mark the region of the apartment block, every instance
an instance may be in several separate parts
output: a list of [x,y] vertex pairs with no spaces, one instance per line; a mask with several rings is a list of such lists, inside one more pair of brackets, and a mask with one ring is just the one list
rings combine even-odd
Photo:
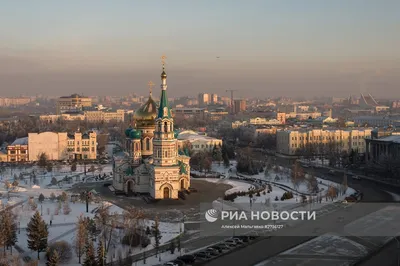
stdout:
[[322,129],[287,130],[277,131],[277,152],[284,155],[296,155],[297,151],[305,147],[310,144],[321,145],[325,145],[327,146],[333,143],[337,144],[337,147],[342,151],[349,151],[353,150],[361,153],[365,153],[366,147],[365,139],[371,137],[371,129],[364,128],[366,129],[341,130],[337,129],[328,130]]

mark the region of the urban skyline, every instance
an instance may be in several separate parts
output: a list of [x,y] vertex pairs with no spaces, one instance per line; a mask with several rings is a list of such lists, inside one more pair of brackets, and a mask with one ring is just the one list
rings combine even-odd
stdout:
[[96,6],[76,1],[57,3],[49,1],[19,5],[12,2],[5,2],[0,12],[1,50],[0,77],[2,81],[1,94],[5,96],[43,94],[62,95],[65,90],[92,95],[106,95],[111,89],[115,95],[125,95],[132,92],[147,94],[147,80],[157,80],[156,74],[160,67],[160,55],[164,53],[168,56],[167,69],[170,73],[170,96],[195,95],[200,91],[222,94],[229,88],[238,90],[237,95],[243,97],[250,93],[255,96],[297,96],[311,94],[317,96],[329,94],[344,96],[365,92],[395,96],[400,85],[400,54],[397,48],[400,43],[399,33],[395,30],[399,20],[396,12],[400,4],[396,1],[387,1],[383,4],[373,1],[337,1],[326,3],[310,0],[300,3],[293,1],[254,1],[251,6],[240,1],[233,1],[229,6],[208,1],[193,3],[178,1],[144,3],[133,1],[121,1],[117,3],[96,2]]

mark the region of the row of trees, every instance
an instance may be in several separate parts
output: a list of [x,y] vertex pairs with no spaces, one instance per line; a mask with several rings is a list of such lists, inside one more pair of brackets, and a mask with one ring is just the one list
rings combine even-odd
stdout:
[[308,143],[301,147],[296,150],[296,155],[300,156],[309,160],[320,159],[323,164],[325,159],[329,159],[329,165],[333,167],[343,167],[349,164],[360,164],[362,161],[358,151],[352,150],[349,153],[344,147],[345,143],[336,141],[331,141],[326,143]]
[[229,167],[230,163],[230,159],[235,159],[235,154],[233,146],[228,144],[224,144],[220,146],[215,145],[211,151],[199,151],[195,153],[190,149],[191,158],[190,163],[192,169],[202,172],[211,172],[212,162],[218,162],[219,164],[223,163],[225,167]]

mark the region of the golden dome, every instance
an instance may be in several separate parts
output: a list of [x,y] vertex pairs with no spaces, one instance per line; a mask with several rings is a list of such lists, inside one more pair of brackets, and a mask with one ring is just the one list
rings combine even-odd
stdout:
[[157,116],[157,105],[155,101],[153,99],[151,95],[150,94],[149,98],[145,104],[135,111],[134,115],[134,119],[137,120],[155,120],[155,119]]

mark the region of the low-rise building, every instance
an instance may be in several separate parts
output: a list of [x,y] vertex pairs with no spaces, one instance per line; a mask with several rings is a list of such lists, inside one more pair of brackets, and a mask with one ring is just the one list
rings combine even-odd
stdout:
[[28,139],[29,138],[25,137],[23,138],[19,138],[15,140],[12,144],[7,146],[7,162],[21,162],[28,161]]
[[91,131],[86,133],[77,132],[73,134],[69,134],[65,132],[53,132],[31,133],[26,137],[15,140],[12,144],[7,146],[7,162],[38,161],[40,157],[43,153],[46,154],[48,160],[80,160],[82,159],[93,160],[97,158],[97,136],[95,132]]
[[189,142],[191,146],[191,149],[195,152],[201,151],[205,151],[209,152],[213,150],[214,146],[222,146],[222,140],[216,138],[210,137],[204,134],[200,134],[196,132],[188,130],[189,131],[184,131],[180,132],[177,136],[178,143],[178,147],[179,149],[183,149],[186,143]]
[[[341,151],[349,151],[353,150],[359,153],[365,153],[365,139],[371,137],[371,129],[363,129],[344,130],[338,129],[309,129],[287,130],[277,131],[277,152],[286,155],[296,155],[298,151],[312,145],[320,147],[331,145],[335,145],[335,148]],[[317,152],[321,152],[321,149]]]
[[251,118],[249,123],[252,125],[280,125],[283,123],[279,120],[275,119],[269,119],[257,117],[255,118]]
[[373,139],[366,139],[366,161],[369,162],[378,163],[382,162],[387,161],[387,162],[397,160],[400,158],[400,135],[394,135],[386,137]]

